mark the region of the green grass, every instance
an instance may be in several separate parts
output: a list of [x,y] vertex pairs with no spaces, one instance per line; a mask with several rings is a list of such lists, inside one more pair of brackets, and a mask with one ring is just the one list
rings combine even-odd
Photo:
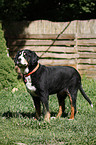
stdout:
[[[50,119],[50,123],[44,121],[42,116],[41,121],[37,121],[33,119],[35,115],[35,111],[33,102],[30,96],[27,92],[22,82],[18,85],[18,91],[14,93],[12,93],[9,88],[9,90],[4,90],[0,91],[0,144],[3,145],[15,145],[19,143],[23,143],[29,145],[33,144],[31,145],[46,144],[44,145],[51,144],[56,145],[60,144],[69,145],[95,145],[96,143],[96,80],[88,79],[84,78],[82,82],[83,83],[83,87],[87,94],[90,98],[93,103],[94,108],[92,109],[88,103],[82,96],[79,91],[77,101],[77,113],[74,120],[67,120],[70,116],[70,103],[68,97],[66,100],[66,113],[68,114],[65,118],[63,117],[56,119]],[[49,101],[49,106],[51,114],[51,116],[56,116],[58,112],[58,102],[56,96],[57,95],[51,95]]]

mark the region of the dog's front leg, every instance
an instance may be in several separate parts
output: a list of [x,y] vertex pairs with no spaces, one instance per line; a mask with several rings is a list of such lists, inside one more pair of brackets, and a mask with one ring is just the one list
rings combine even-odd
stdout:
[[43,97],[42,95],[41,100],[43,104],[45,109],[45,113],[44,120],[49,122],[50,120],[49,105],[48,104],[48,97]]
[[32,97],[34,102],[36,114],[36,118],[35,116],[36,119],[40,119],[41,111],[41,107],[40,98],[38,97]]

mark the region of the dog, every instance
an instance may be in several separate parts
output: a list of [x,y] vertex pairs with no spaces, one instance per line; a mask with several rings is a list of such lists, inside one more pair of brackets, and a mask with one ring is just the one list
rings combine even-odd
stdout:
[[39,58],[34,51],[26,50],[22,50],[18,52],[15,58],[15,65],[16,65],[20,68],[23,75],[23,79],[25,84],[28,91],[32,97],[34,102],[36,113],[36,118],[39,119],[41,114],[41,103],[42,103],[44,107],[46,112],[44,116],[44,119],[48,121],[50,120],[49,104],[48,103],[49,95],[53,94],[57,94],[57,96],[59,104],[59,111],[57,115],[57,117],[61,117],[62,113],[64,113],[65,107],[65,100],[67,96],[69,96],[71,107],[71,112],[70,119],[74,119],[74,117],[76,113],[76,105],[77,93],[79,89],[84,98],[88,101],[92,108],[93,106],[93,105],[91,101],[87,96],[84,91],[81,84],[81,77],[77,70],[74,68],[70,66],[46,66],[42,65],[38,62]]

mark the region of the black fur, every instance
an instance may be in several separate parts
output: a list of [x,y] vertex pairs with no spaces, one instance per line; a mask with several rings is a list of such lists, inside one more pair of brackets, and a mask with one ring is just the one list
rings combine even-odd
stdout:
[[[40,106],[41,108],[41,101],[44,106],[47,112],[45,116],[45,119],[49,120],[50,116],[48,103],[49,95],[53,94],[57,94],[59,105],[59,112],[57,116],[61,116],[65,109],[65,99],[68,95],[69,96],[71,104],[71,114],[70,119],[74,119],[74,115],[76,114],[76,103],[77,93],[79,89],[80,91],[84,97],[89,103],[91,106],[92,104],[90,100],[85,93],[81,85],[81,79],[80,75],[76,69],[72,67],[68,66],[53,66],[47,67],[43,65],[40,64],[38,70],[32,74],[31,73],[31,78],[32,84],[36,89],[36,93],[35,91],[36,96],[35,96],[30,93],[32,96],[35,105],[37,118],[39,118],[39,117],[41,113]],[[29,72],[30,72],[36,67],[38,63],[38,59],[39,59],[35,52],[27,50],[25,50],[26,55],[24,56],[26,60],[27,60],[29,65],[28,64]],[[17,63],[19,54],[21,52],[18,52],[15,59],[15,63]]]

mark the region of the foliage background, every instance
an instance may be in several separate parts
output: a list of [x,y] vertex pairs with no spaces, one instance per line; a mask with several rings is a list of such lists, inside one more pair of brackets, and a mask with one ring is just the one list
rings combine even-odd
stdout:
[[0,19],[5,20],[32,20],[45,19],[53,21],[70,21],[76,19],[92,19],[96,18],[96,0],[60,0],[24,0],[1,0],[0,3]]
[[3,32],[1,22],[0,24],[0,90],[4,88],[8,88],[11,87],[11,88],[15,86],[17,82],[17,75],[14,68],[15,68],[15,66],[13,61],[10,56],[9,58],[7,54],[8,53],[7,51],[6,42],[4,38],[4,34]]

